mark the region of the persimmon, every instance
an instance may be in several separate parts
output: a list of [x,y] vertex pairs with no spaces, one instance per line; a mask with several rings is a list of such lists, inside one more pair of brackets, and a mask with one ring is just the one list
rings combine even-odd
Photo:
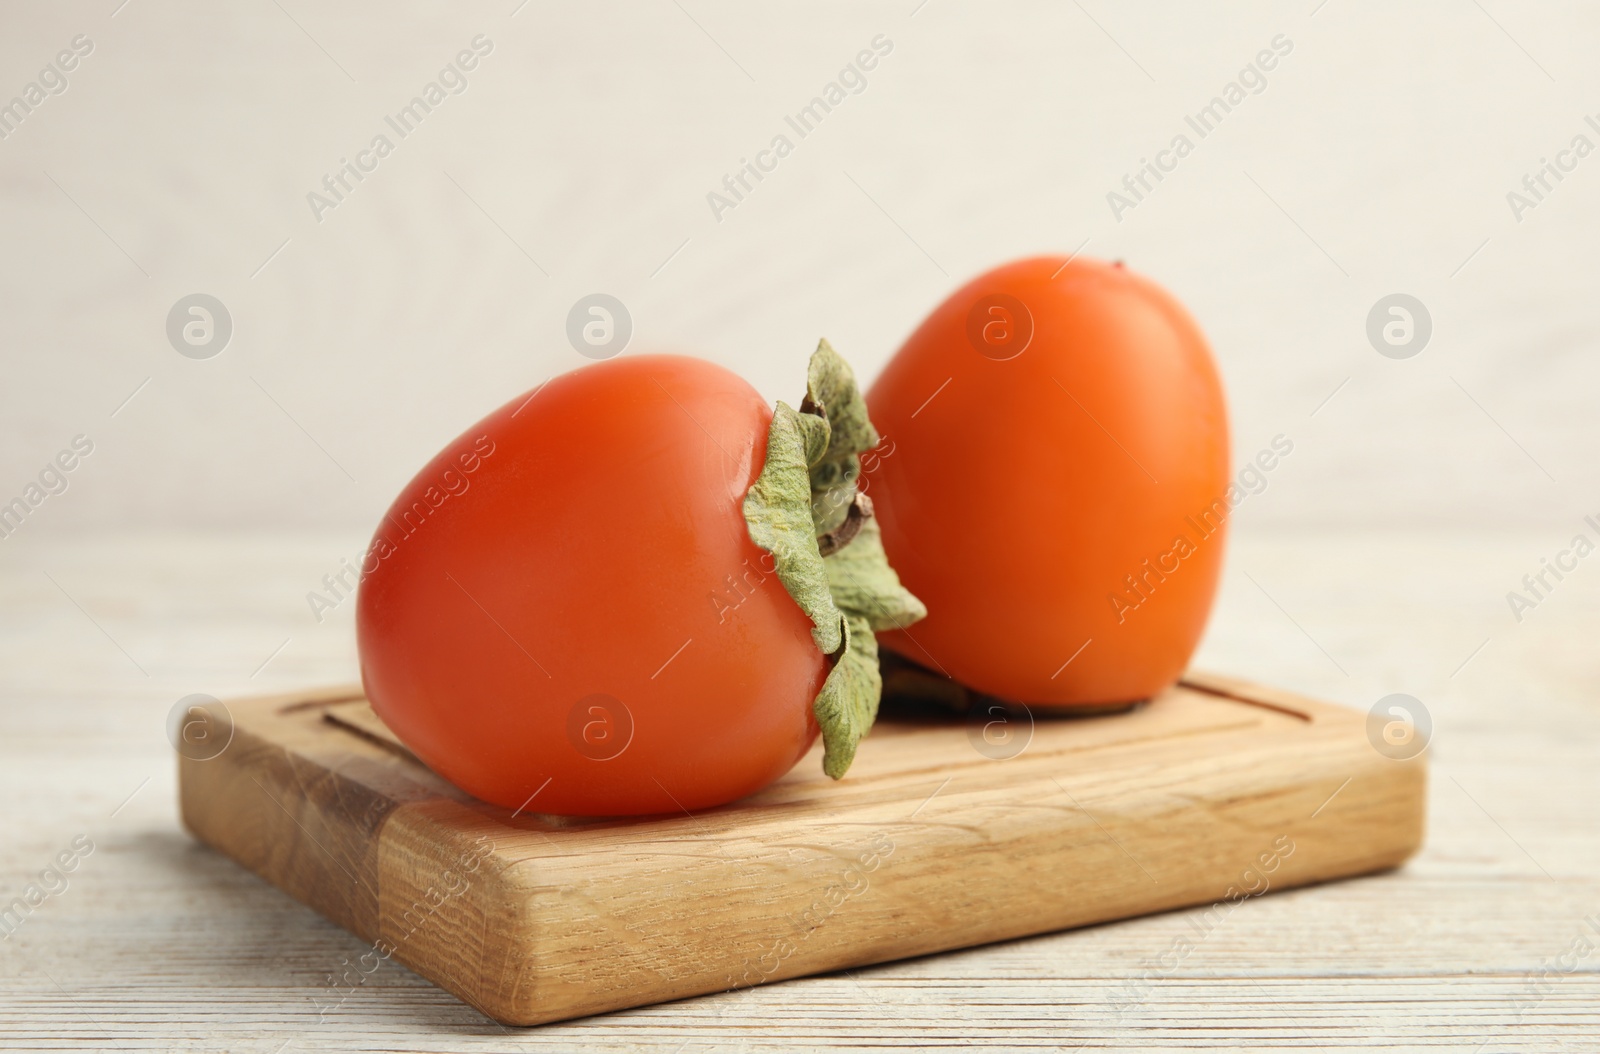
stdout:
[[882,633],[882,644],[901,656],[986,694],[1034,705],[1110,704],[1148,698],[1179,678],[1201,637],[1219,580],[1230,503],[1228,423],[1220,379],[1207,342],[1191,315],[1163,288],[1117,263],[1042,256],[1010,263],[977,277],[947,298],[911,335],[867,393],[868,410],[894,452],[876,461],[869,484],[887,556],[930,614],[914,628]]
[[770,409],[740,377],[711,363],[679,356],[620,357],[568,373],[506,404],[451,442],[404,488],[379,526],[363,565],[356,623],[363,681],[373,708],[414,754],[446,779],[487,802],[532,812],[591,816],[675,812],[721,804],[756,791],[787,772],[823,733],[828,773],[841,776],[877,709],[879,688],[874,630],[911,621],[922,609],[893,577],[855,491],[859,453],[877,442],[848,368],[825,344],[813,359],[806,403]]

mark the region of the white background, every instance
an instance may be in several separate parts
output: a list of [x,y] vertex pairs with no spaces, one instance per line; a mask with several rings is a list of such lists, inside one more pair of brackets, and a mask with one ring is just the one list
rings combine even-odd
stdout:
[[[402,483],[451,436],[547,376],[585,364],[563,336],[567,309],[584,293],[609,291],[629,305],[636,329],[627,353],[675,349],[737,369],[772,399],[798,395],[806,353],[825,334],[870,378],[927,311],[968,277],[1015,256],[1050,251],[1120,259],[1176,291],[1210,335],[1226,381],[1240,463],[1282,431],[1297,450],[1238,515],[1238,528],[1542,526],[1556,546],[1593,511],[1596,263],[1597,157],[1517,222],[1505,194],[1578,132],[1600,103],[1593,51],[1600,15],[1574,5],[1309,3],[1171,7],[1094,4],[743,4],[662,0],[622,4],[455,4],[446,12],[385,6],[113,2],[11,8],[0,36],[0,99],[11,96],[78,33],[96,45],[55,95],[0,145],[6,237],[0,245],[0,501],[11,499],[74,434],[91,435],[96,451],[4,547],[66,531],[326,528],[358,547]],[[479,33],[495,46],[470,77],[339,206],[316,221],[305,197]],[[879,33],[894,51],[740,206],[716,221],[705,197]],[[1294,49],[1148,199],[1116,221],[1105,197],[1279,33]],[[1363,334],[1368,308],[1392,291],[1420,296],[1435,320],[1429,347],[1405,362],[1378,357]],[[168,308],[193,291],[220,296],[234,317],[233,341],[216,359],[183,359],[164,336]]]

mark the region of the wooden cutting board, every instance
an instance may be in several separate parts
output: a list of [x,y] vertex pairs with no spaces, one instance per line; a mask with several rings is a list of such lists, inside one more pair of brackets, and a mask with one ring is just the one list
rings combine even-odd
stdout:
[[1248,896],[1397,866],[1418,848],[1423,834],[1425,762],[1391,759],[1372,745],[1362,713],[1225,678],[1196,675],[1144,706],[1116,715],[1015,721],[1001,729],[956,720],[881,720],[841,783],[823,777],[818,748],[780,782],[746,801],[690,815],[584,822],[510,811],[470,799],[415,761],[352,687],[211,705],[190,715],[204,734],[180,751],[181,815],[193,834],[375,946],[328,993],[332,1004],[391,956],[504,1024],[534,1024],[1200,904],[1217,905],[1199,919],[1207,929]]

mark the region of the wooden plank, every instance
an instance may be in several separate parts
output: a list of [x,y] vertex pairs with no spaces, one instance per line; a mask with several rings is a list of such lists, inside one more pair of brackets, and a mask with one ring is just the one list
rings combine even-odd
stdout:
[[416,763],[351,688],[226,704],[230,745],[215,759],[179,759],[183,822],[197,836],[375,946],[361,970],[391,956],[503,1023],[539,1023],[1215,901],[1196,925],[1212,927],[1249,895],[1396,866],[1418,848],[1422,833],[1424,763],[1386,759],[1369,745],[1360,713],[1225,679],[1198,678],[1129,713],[1078,719],[1037,719],[1024,751],[1001,761],[978,752],[960,721],[885,721],[868,737],[847,780],[827,781],[814,753],[777,784],[743,802],[689,816],[587,821],[511,813],[467,797]]

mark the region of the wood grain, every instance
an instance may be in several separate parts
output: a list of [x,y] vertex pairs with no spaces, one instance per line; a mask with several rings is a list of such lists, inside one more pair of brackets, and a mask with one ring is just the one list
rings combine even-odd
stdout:
[[[679,816],[589,822],[515,813],[470,799],[417,764],[351,688],[244,701],[213,708],[233,737],[220,757],[179,762],[183,821],[192,832],[374,946],[349,979],[351,988],[390,955],[496,1019],[511,1024],[541,1023],[1202,904],[1194,938],[1201,939],[1254,895],[1396,866],[1421,844],[1425,764],[1385,758],[1370,746],[1360,714],[1226,678],[1199,677],[1126,714],[1034,722],[1022,753],[1001,760],[979,752],[962,721],[884,722],[867,739],[847,780],[827,780],[814,753],[768,790],[732,806]],[[1147,979],[1127,986],[1126,1002],[1138,999]]]

